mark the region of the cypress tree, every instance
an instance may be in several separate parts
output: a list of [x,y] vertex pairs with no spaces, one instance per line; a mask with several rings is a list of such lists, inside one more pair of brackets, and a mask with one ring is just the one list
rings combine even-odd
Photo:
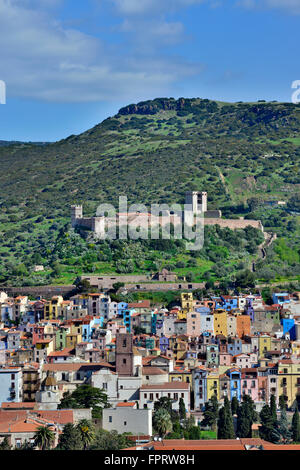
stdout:
[[259,415],[261,423],[261,426],[259,430],[260,437],[265,440],[271,442],[277,442],[280,438],[280,436],[277,429],[277,422],[274,422],[270,407],[266,404],[262,409]]
[[292,419],[292,438],[294,442],[300,442],[300,423],[298,406],[297,405]]
[[238,414],[239,402],[236,396],[234,396],[231,401],[231,407],[232,415],[236,415]]
[[279,407],[281,411],[284,409],[286,410],[287,409],[286,396],[282,394],[281,396],[280,394],[279,401]]
[[276,399],[274,395],[272,393],[270,401],[270,408],[272,416],[274,420],[274,424],[277,420],[277,414]]
[[179,413],[180,419],[186,419],[186,410],[184,402],[185,401],[181,398],[180,397],[179,404]]
[[213,395],[211,399],[205,404],[205,409],[203,414],[204,418],[201,423],[203,427],[209,426],[212,430],[216,430],[217,421],[218,419],[218,411],[219,407],[218,403],[217,398]]
[[234,427],[231,413],[230,408],[230,404],[228,408],[229,401],[227,400],[228,402],[221,408],[219,412],[218,425],[218,439],[233,439],[235,438]]
[[288,422],[286,410],[284,408],[281,413],[281,415],[280,419],[278,423],[278,431],[281,437],[281,440],[286,444],[290,442],[292,438],[292,432],[290,431]]

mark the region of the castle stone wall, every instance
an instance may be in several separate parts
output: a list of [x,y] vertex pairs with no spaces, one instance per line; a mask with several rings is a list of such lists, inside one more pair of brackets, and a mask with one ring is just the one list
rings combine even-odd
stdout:
[[223,228],[227,227],[228,228],[232,230],[240,229],[244,229],[248,226],[250,226],[259,230],[263,231],[263,226],[261,222],[262,221],[257,220],[237,219],[226,219],[210,218],[206,218],[208,219],[204,219],[204,224],[207,225],[218,225]]

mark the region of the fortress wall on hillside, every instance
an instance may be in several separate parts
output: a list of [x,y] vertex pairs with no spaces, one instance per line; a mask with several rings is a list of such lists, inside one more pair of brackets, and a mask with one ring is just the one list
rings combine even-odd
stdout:
[[93,230],[94,226],[93,225],[93,218],[79,218],[81,219],[76,219],[76,226],[78,226],[83,227],[88,229]]
[[204,219],[205,226],[206,225],[218,225],[223,228],[227,227],[233,230],[238,229],[244,229],[248,226],[258,229],[262,231],[263,231],[263,226],[261,222],[262,221],[257,220],[237,219],[224,219],[210,218],[206,218],[208,219]]

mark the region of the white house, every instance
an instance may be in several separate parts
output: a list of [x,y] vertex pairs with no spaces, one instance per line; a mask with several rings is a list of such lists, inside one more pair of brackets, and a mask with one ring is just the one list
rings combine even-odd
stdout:
[[154,403],[161,398],[166,397],[172,399],[172,408],[175,410],[179,410],[179,402],[181,397],[184,402],[186,410],[190,410],[190,384],[183,382],[167,382],[163,384],[151,385],[145,385],[141,386],[140,391],[140,396],[139,405],[140,409],[154,409]]
[[131,433],[135,436],[152,436],[152,410],[148,409],[137,409],[136,403],[128,402],[120,402],[113,408],[103,409],[103,429],[110,431],[115,430],[121,434],[127,432]]

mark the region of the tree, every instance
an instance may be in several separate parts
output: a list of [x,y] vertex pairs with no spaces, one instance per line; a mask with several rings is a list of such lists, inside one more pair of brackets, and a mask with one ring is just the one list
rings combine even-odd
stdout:
[[235,437],[234,429],[231,412],[229,412],[228,407],[224,405],[219,411],[218,424],[218,429],[217,438],[220,439],[234,439]]
[[166,397],[162,397],[154,403],[154,411],[158,411],[161,407],[162,408],[168,411],[171,416],[172,410],[172,401],[170,398]]
[[153,425],[157,433],[163,438],[168,432],[172,432],[173,427],[172,424],[171,417],[167,410],[162,408],[159,408],[155,413],[153,417]]
[[126,285],[122,282],[118,282],[113,284],[113,289],[115,293],[119,291],[119,289],[123,288]]
[[11,445],[10,447],[8,439],[6,436],[2,442],[1,442],[0,446],[0,450],[11,450]]
[[277,420],[277,412],[276,399],[275,395],[272,394],[271,396],[270,403],[270,408],[271,412],[274,422],[274,424]]
[[201,438],[201,431],[199,427],[200,426],[194,426],[189,429],[187,439],[192,440],[200,440]]
[[234,396],[231,401],[231,409],[232,415],[236,415],[238,411],[239,406],[239,402],[236,396]]
[[183,436],[183,432],[179,419],[178,419],[173,422],[173,428],[172,432],[167,435],[166,438],[167,439],[181,439]]
[[241,405],[239,406],[237,416],[238,416],[237,423],[237,437],[250,438],[252,437],[252,424],[259,418],[255,410],[255,406],[253,401],[251,397],[247,395],[244,395]]
[[81,385],[75,390],[71,393],[67,392],[65,393],[61,402],[58,406],[58,409],[72,409],[77,408],[92,409],[92,415],[95,419],[101,417],[102,408],[109,408],[110,406],[106,393],[99,389],[93,387],[89,385]]
[[89,450],[109,450],[107,451],[118,450],[132,446],[132,441],[129,440],[127,434],[118,434],[118,432],[114,430],[110,432],[102,429],[100,429],[95,433],[95,438],[89,448]]
[[270,408],[266,403],[259,414],[261,425],[259,431],[260,437],[264,440],[271,442],[277,442],[281,438],[280,437],[277,431],[277,421],[275,422]]
[[95,430],[93,425],[91,421],[84,419],[83,419],[78,423],[77,428],[81,436],[81,440],[83,443],[83,447],[85,451],[92,443],[95,438]]
[[279,400],[279,407],[281,411],[284,409],[286,410],[287,408],[287,398],[284,394],[280,395]]
[[68,423],[64,426],[63,433],[60,435],[58,444],[57,449],[62,450],[82,450],[84,446],[81,438],[81,434],[79,430],[75,425],[71,423]]
[[209,427],[213,430],[215,431],[216,429],[218,417],[218,410],[219,408],[218,401],[215,395],[213,395],[209,401],[205,404],[205,409],[203,414],[204,418],[201,423],[201,426],[205,427]]
[[300,423],[298,406],[296,406],[293,416],[292,421],[292,438],[294,442],[300,442]]
[[186,419],[186,409],[185,404],[183,398],[180,398],[179,403],[179,413],[180,419]]
[[281,441],[285,444],[287,444],[291,442],[292,438],[292,432],[290,431],[287,416],[286,410],[284,408],[281,413],[281,415],[280,419],[278,423],[278,430],[280,437]]
[[34,436],[34,445],[36,446],[43,451],[48,450],[52,447],[55,441],[55,435],[54,433],[49,427],[45,426],[39,426],[36,431],[35,435]]

